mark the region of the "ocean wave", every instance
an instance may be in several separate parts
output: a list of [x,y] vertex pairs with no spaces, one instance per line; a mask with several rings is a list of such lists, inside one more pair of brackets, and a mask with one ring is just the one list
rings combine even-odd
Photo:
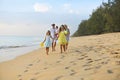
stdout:
[[38,42],[37,44],[33,44],[23,45],[19,45],[7,46],[0,46],[0,50],[3,49],[8,49],[17,48],[26,47],[35,46],[39,45]]
[[21,37],[17,36],[19,37],[15,36],[0,36],[0,50],[3,49],[10,49],[17,48],[26,47],[30,47],[39,45],[40,41],[41,41],[40,37]]
[[6,49],[15,48],[26,47],[28,47],[24,45],[22,46],[0,46],[0,49]]

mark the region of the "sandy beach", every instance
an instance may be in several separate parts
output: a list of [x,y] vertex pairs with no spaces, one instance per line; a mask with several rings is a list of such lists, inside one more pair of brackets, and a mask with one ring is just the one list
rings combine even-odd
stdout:
[[45,50],[45,48],[41,48],[37,50],[33,51],[29,53],[18,57],[13,60],[8,61],[0,63],[0,80],[120,80],[120,33],[110,33],[106,34],[98,35],[87,36],[77,37],[71,38],[69,48],[67,52],[61,54],[59,48],[59,46],[56,47],[56,51],[54,52],[52,52],[50,51],[49,55],[46,55]]

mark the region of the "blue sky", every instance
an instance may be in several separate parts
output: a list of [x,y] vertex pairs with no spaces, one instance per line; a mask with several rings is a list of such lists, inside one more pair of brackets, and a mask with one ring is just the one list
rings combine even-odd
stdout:
[[73,33],[77,30],[78,26],[81,21],[81,20],[88,19],[90,14],[92,13],[93,9],[95,9],[101,5],[102,1],[107,2],[107,0],[0,0],[0,35],[11,35],[28,36],[39,36],[43,34],[49,29],[50,29],[52,23],[54,23],[59,26],[62,24],[67,24],[71,30],[71,33]]

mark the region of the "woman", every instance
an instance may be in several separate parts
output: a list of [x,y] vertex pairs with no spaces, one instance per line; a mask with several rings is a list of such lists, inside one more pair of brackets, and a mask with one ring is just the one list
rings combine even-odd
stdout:
[[64,25],[61,25],[61,27],[59,29],[58,37],[58,41],[60,45],[61,54],[63,51],[63,49],[65,53],[66,49],[66,42],[67,44],[66,35],[64,29]]

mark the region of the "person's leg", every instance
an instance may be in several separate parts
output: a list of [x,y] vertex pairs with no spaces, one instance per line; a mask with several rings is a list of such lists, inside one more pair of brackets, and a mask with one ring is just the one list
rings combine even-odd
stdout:
[[52,41],[52,50],[53,52],[53,47],[54,43]]
[[66,50],[66,45],[63,45],[64,53]]
[[54,51],[54,38],[52,41],[52,51]]
[[56,44],[56,40],[54,43],[54,52],[55,50]]
[[66,51],[68,48],[68,41],[66,44]]
[[48,54],[49,52],[49,46],[48,48]]
[[69,37],[66,38],[67,41],[66,46],[66,51],[68,49],[69,39]]
[[49,47],[46,47],[46,53],[48,56],[49,48]]
[[62,45],[60,45],[60,48],[62,54]]

